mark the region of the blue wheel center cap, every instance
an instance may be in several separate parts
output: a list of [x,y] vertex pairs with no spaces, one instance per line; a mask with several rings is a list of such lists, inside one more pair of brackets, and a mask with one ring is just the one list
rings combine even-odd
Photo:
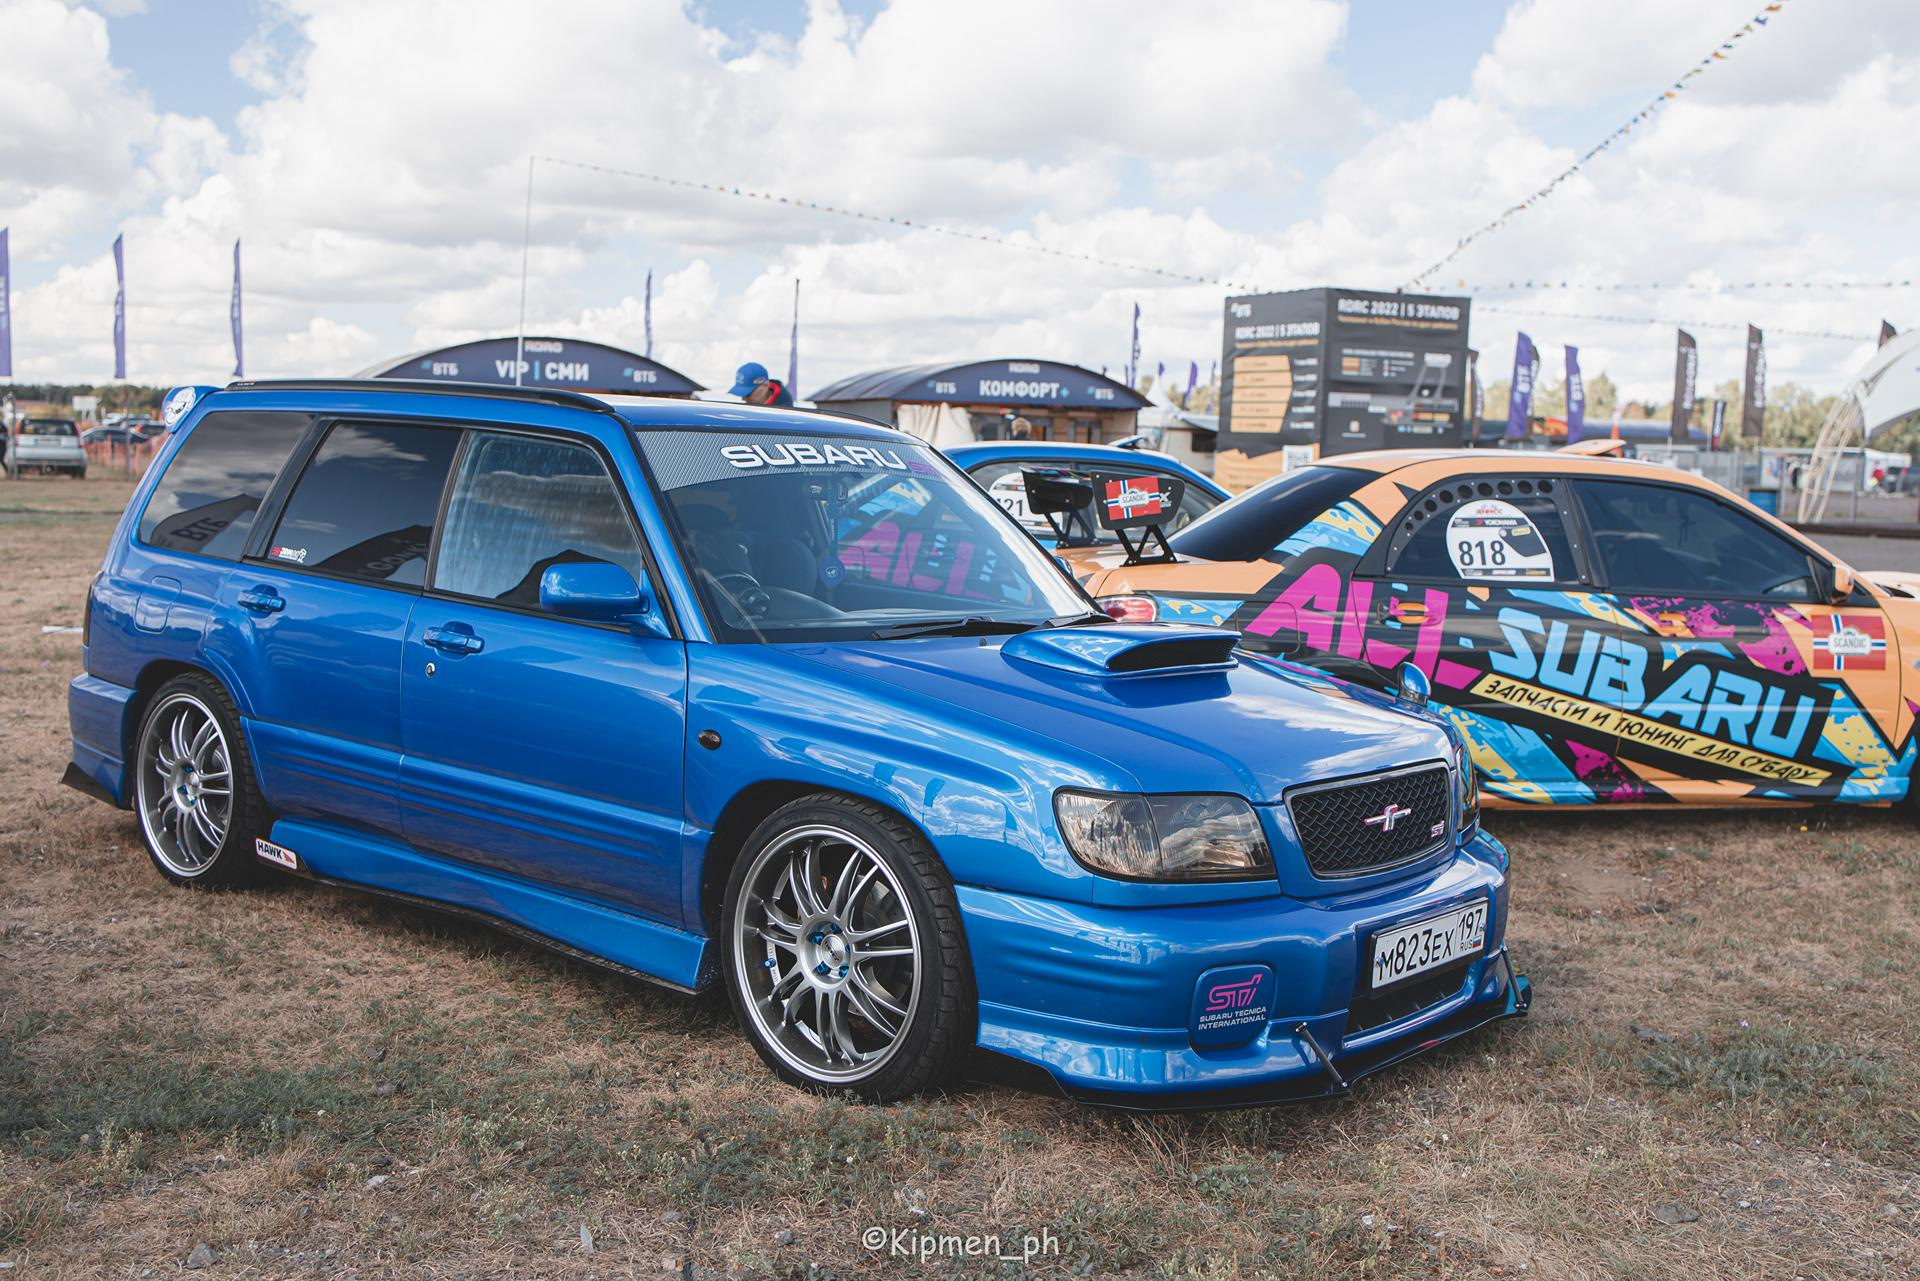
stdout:
[[801,932],[806,946],[806,968],[814,980],[822,986],[835,986],[845,979],[850,971],[853,948],[846,938],[842,926],[838,921],[822,918],[811,923]]

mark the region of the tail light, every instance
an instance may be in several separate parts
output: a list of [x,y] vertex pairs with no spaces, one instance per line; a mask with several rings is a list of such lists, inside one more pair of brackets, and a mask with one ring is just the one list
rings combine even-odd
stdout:
[[1151,597],[1135,595],[1101,597],[1097,602],[1110,617],[1122,622],[1157,622],[1158,609],[1157,601]]
[[97,573],[90,581],[83,612],[82,633],[82,645],[84,649],[90,646],[90,633],[97,589],[101,574]]

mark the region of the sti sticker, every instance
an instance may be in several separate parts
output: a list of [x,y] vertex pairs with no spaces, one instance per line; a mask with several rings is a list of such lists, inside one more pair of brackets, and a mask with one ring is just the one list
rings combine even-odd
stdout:
[[1275,987],[1271,970],[1261,964],[1214,968],[1203,973],[1197,982],[1190,1019],[1190,1038],[1195,1048],[1221,1048],[1245,1044],[1265,1028],[1270,1019]]

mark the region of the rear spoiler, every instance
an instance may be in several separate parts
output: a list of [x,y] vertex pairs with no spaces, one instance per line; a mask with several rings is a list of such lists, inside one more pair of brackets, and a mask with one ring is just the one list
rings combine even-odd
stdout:
[[1628,443],[1624,440],[1595,438],[1560,446],[1555,452],[1580,456],[1595,457],[1623,456]]
[[[1053,471],[1025,470],[1022,474],[1026,486],[1029,511],[1044,518],[1063,547],[1095,542],[1094,530],[1088,521],[1089,508],[1098,527],[1116,534],[1126,553],[1125,565],[1173,562],[1176,558],[1166,538],[1165,528],[1177,516],[1186,483],[1176,476],[1097,473],[1081,476]],[[1084,532],[1077,540],[1073,534],[1076,529]]]

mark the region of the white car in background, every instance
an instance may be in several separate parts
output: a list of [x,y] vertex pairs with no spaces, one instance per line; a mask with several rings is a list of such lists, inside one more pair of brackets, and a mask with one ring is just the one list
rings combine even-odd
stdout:
[[70,419],[28,417],[19,424],[8,440],[6,464],[10,471],[21,473],[32,471],[69,473],[80,478],[86,477],[87,461],[76,424]]

